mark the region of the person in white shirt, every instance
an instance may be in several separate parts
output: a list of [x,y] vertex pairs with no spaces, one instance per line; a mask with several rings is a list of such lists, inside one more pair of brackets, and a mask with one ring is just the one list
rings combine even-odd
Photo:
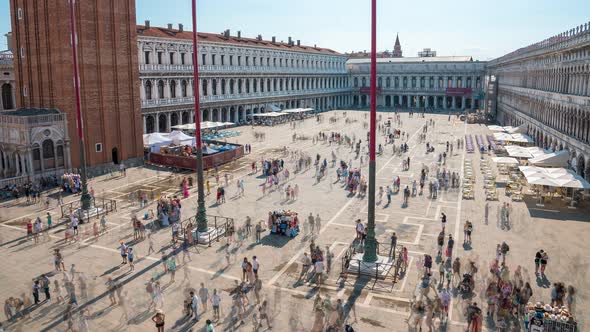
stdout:
[[258,278],[258,275],[259,263],[257,259],[257,256],[253,256],[252,266],[253,272],[256,278]]
[[319,260],[315,262],[315,280],[318,287],[321,285],[323,272],[324,272],[324,266],[323,261]]
[[304,255],[302,259],[302,269],[299,278],[300,279],[305,276],[306,276],[309,269],[312,263],[311,259],[306,252]]
[[198,297],[194,292],[190,292],[190,295],[192,299],[191,305],[193,313],[194,313],[194,320],[197,321],[199,320],[198,317],[199,298]]
[[362,240],[362,238],[364,230],[364,226],[359,218],[356,222],[357,224],[356,226],[357,240]]
[[220,310],[219,310],[221,299],[219,295],[218,294],[216,289],[213,290],[213,294],[210,299],[210,300],[212,304],[213,310],[214,319],[219,320],[220,318]]

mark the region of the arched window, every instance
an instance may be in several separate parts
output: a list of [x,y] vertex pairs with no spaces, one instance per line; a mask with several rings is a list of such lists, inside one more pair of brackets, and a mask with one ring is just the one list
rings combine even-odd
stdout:
[[238,79],[238,94],[241,94],[242,92],[242,79]]
[[254,93],[258,91],[257,90],[258,80],[257,79],[253,79],[253,87],[252,85],[253,91]]
[[395,77],[394,82],[394,86],[395,88],[399,88],[399,77]]
[[145,95],[147,100],[151,100],[152,98],[152,85],[151,81],[147,80],[145,84]]
[[273,91],[277,91],[277,80],[275,77],[273,80]]
[[229,88],[230,90],[230,94],[234,94],[234,80],[232,79],[230,79],[230,84]]
[[358,87],[358,79],[356,76],[354,79],[354,87]]
[[265,90],[270,91],[271,89],[271,81],[269,78],[267,81],[267,89]]
[[222,79],[221,84],[221,94],[224,95],[225,95],[226,91],[226,83],[225,79]]
[[365,87],[366,85],[366,79],[364,76],[362,79],[362,87]]
[[8,83],[6,83],[2,85],[2,90],[1,88],[2,94],[2,104],[4,109],[10,109],[14,108],[14,102],[12,96],[12,86]]
[[265,81],[264,79],[260,79],[260,92],[264,92],[265,86]]
[[42,142],[42,154],[44,159],[50,158],[54,158],[55,154],[54,153],[54,144],[52,140],[48,139]]
[[176,98],[176,82],[175,80],[171,80],[170,83],[170,97],[172,98]]
[[181,96],[183,97],[187,97],[187,82],[186,80],[182,80],[181,83]]
[[282,91],[283,91],[283,79],[279,79],[279,90]]
[[207,96],[208,94],[208,90],[207,92],[208,86],[207,88],[208,84],[207,80],[203,79],[202,82],[202,84],[203,96]]
[[159,80],[157,84],[158,93],[158,97],[159,99],[163,99],[164,97],[164,82],[161,80]]
[[386,80],[386,88],[390,88],[391,86],[391,81],[390,77],[387,77]]
[[248,79],[246,79],[245,84],[245,91],[246,93],[250,93],[250,80]]
[[217,83],[216,79],[212,79],[212,95],[217,95]]
[[295,87],[294,81],[295,80],[291,79],[291,90],[294,90],[294,85]]
[[382,77],[379,77],[378,80],[378,87],[382,87]]

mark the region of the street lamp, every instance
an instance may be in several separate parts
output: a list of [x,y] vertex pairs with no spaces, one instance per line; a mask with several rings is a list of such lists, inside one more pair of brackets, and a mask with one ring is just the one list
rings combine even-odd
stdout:
[[91,206],[91,198],[88,192],[87,183],[87,175],[84,137],[83,132],[83,125],[81,109],[80,92],[80,82],[77,55],[77,38],[75,22],[74,7],[75,0],[69,0],[70,18],[71,41],[73,62],[76,112],[77,118],[77,129],[80,147],[80,160],[81,192],[81,207],[80,216],[82,211],[88,211]]
[[375,159],[376,131],[376,0],[372,0],[371,45],[371,63],[370,86],[370,133],[369,162],[368,215],[367,236],[365,242],[365,248],[363,256],[363,261],[369,263],[373,263],[377,261],[377,242],[375,236],[375,175],[376,163]]
[[196,216],[197,224],[197,231],[200,233],[204,233],[208,231],[206,212],[204,194],[203,158],[202,151],[202,144],[200,120],[199,99],[198,62],[197,34],[196,19],[196,0],[192,0],[192,19],[193,41],[193,87],[194,91],[193,95],[195,100],[194,104],[195,122],[196,152],[197,158],[197,184],[198,190],[197,205],[198,203]]

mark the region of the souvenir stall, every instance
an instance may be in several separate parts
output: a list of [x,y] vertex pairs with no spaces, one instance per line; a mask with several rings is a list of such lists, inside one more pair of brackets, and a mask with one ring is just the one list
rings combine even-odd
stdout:
[[282,170],[284,165],[284,161],[282,160],[276,159],[274,160],[265,160],[262,162],[263,170],[263,174],[266,176],[275,175]]
[[570,332],[578,331],[577,322],[574,316],[569,312],[565,306],[552,306],[548,304],[543,305],[540,301],[534,305],[531,303],[527,303],[527,314],[524,319],[528,319],[529,327],[526,331],[535,332],[551,331]]
[[298,217],[297,213],[289,210],[280,210],[278,211],[269,212],[268,225],[267,225],[272,234],[277,234],[291,237],[295,237],[299,232],[299,224]]
[[62,181],[63,185],[62,186],[63,190],[67,192],[76,193],[81,190],[80,189],[81,187],[81,183],[80,174],[67,173],[62,176]]

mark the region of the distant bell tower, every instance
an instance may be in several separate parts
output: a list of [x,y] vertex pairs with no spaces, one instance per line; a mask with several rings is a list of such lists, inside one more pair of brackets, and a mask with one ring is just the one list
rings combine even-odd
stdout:
[[393,52],[392,53],[392,57],[402,57],[402,51],[399,39],[399,34],[397,34]]

